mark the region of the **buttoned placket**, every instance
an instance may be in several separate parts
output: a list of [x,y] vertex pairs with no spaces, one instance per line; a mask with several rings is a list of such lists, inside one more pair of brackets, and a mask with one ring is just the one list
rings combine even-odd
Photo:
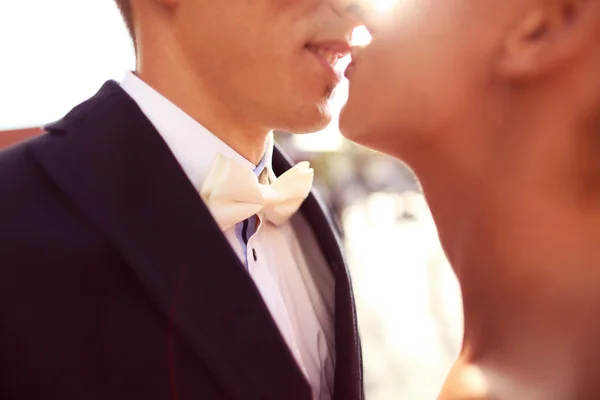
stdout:
[[[253,233],[246,241],[246,256],[248,271],[250,268],[251,260],[254,264],[258,262],[258,252],[257,248],[256,240],[251,240],[256,237],[262,227],[264,218],[259,215],[255,215],[250,218],[255,218],[255,229]],[[268,169],[266,167],[258,174],[257,179],[260,184],[268,184],[272,183]]]
[[[251,218],[257,218],[256,231],[248,238],[246,250],[246,255],[248,272],[260,291],[267,304],[284,339],[288,345],[303,373],[308,377],[308,375],[303,365],[300,350],[296,340],[290,315],[285,303],[277,277],[273,275],[268,264],[270,260],[267,254],[268,249],[262,248],[262,244],[260,239],[264,236],[264,231],[269,223],[263,214],[259,213]],[[266,168],[258,177],[260,184],[267,184],[272,183],[272,178],[270,178]],[[278,266],[278,268],[285,268],[285,266]]]
[[248,272],[257,286],[272,313],[281,333],[297,361],[299,366],[307,378],[308,375],[304,368],[299,347],[296,341],[295,334],[289,313],[284,300],[278,280],[271,272],[268,264],[269,260],[266,255],[266,251],[261,246],[260,239],[263,234],[263,231],[268,223],[263,216],[259,213],[256,232],[249,238],[247,248]]

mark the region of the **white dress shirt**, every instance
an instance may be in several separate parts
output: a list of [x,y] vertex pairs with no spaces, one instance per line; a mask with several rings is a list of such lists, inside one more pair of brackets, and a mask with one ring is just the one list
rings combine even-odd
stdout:
[[[241,261],[247,268],[275,322],[298,364],[311,386],[316,400],[327,400],[331,398],[335,365],[334,318],[334,278],[308,223],[300,213],[296,213],[287,223],[277,226],[261,219],[254,234],[248,238],[247,246],[241,243],[234,227],[223,232]],[[257,167],[240,155],[171,102],[132,73],[128,71],[120,85],[131,96],[162,137],[181,166],[193,186],[199,191],[217,154],[222,154],[252,171]],[[273,148],[273,141],[270,135],[263,161],[268,172],[260,175],[262,180],[272,173],[271,158]]]

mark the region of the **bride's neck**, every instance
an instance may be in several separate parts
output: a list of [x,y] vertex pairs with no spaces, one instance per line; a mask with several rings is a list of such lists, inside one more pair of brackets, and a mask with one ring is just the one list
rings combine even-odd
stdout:
[[[520,147],[503,153],[500,146],[490,150],[488,155],[468,164],[470,156],[449,158],[439,157],[435,163],[417,165],[416,171],[437,224],[441,241],[460,282],[465,314],[465,343],[469,345],[473,359],[482,353],[508,358],[515,357],[523,367],[528,359],[536,365],[550,352],[556,357],[562,349],[570,356],[574,350],[565,350],[564,343],[585,348],[600,331],[600,323],[595,322],[600,311],[600,292],[596,289],[600,278],[600,158],[595,145],[572,140],[572,136],[558,134],[546,141],[525,143]],[[533,137],[523,134],[523,140]]]

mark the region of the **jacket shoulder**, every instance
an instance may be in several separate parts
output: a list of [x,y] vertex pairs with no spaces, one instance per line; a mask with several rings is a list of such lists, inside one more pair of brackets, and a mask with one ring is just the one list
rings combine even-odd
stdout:
[[[46,134],[22,142],[0,151],[0,222],[0,232],[5,228],[13,230],[23,228],[25,223],[35,223],[34,218],[38,218],[42,214],[47,212],[52,203],[56,201],[60,192],[45,173],[34,157],[32,149],[37,146],[43,146],[43,142],[48,139]],[[1,232],[0,236],[5,236]]]

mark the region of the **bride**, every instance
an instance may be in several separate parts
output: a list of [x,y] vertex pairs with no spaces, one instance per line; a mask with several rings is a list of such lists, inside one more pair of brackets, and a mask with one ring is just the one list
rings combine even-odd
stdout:
[[[402,0],[391,13],[366,21],[373,34],[372,44],[355,52],[346,74],[350,81],[350,97],[339,122],[342,131],[349,139],[404,160],[418,176],[436,222],[442,244],[460,282],[464,306],[465,325],[462,351],[447,379],[439,399],[558,400],[591,400],[600,398],[600,0]],[[358,10],[342,0],[338,6]]]

